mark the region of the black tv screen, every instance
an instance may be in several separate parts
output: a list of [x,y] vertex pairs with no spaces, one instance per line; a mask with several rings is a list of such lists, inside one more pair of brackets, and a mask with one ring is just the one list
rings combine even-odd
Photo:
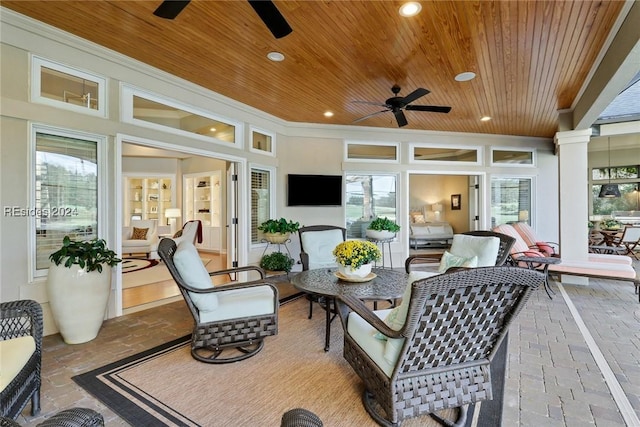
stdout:
[[342,206],[342,175],[311,175],[289,174],[288,179],[287,206]]

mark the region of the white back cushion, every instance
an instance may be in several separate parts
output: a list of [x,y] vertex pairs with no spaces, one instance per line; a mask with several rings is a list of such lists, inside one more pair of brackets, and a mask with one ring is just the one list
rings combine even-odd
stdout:
[[[203,289],[209,289],[213,287],[211,279],[195,247],[192,242],[185,240],[178,245],[173,258],[174,263],[185,283],[194,288]],[[202,311],[210,311],[218,307],[218,297],[214,294],[203,294],[188,292],[195,306]]]
[[474,236],[459,234],[454,234],[452,245],[449,251],[450,253],[459,257],[468,258],[478,257],[477,267],[495,266],[497,255],[498,254],[500,241],[498,237],[488,236]]
[[343,242],[343,237],[342,230],[338,229],[331,230],[314,231],[302,232],[301,237],[302,246],[309,257],[309,269],[313,269],[333,267],[337,266],[333,253],[333,249],[340,243]]

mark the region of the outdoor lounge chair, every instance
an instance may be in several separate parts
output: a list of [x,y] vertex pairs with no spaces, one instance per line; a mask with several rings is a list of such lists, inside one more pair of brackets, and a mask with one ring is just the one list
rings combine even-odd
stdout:
[[613,238],[612,243],[614,245],[622,248],[624,251],[623,255],[627,255],[639,260],[638,256],[635,252],[636,250],[640,250],[640,226],[626,226],[622,234]]
[[2,361],[0,381],[0,416],[15,419],[31,400],[31,415],[35,416],[40,412],[41,367],[43,324],[42,310],[40,304],[32,300],[19,300],[0,303],[0,353]]
[[[191,347],[191,356],[200,361],[210,363],[228,363],[246,359],[258,353],[264,347],[264,338],[278,333],[278,292],[276,286],[264,281],[265,274],[263,270],[255,266],[240,267],[212,272],[207,272],[193,243],[185,240],[178,245],[171,239],[163,239],[160,243],[158,252],[179,288],[194,319]],[[213,286],[210,276],[245,274],[258,272],[259,280]]]
[[415,281],[410,277],[402,303],[396,309],[372,311],[357,297],[339,295],[336,304],[344,329],[344,357],[364,383],[363,402],[366,410],[375,421],[384,426],[397,426],[405,419],[428,414],[444,424],[436,412],[450,408],[461,408],[455,425],[464,425],[467,404],[493,398],[490,364],[508,330],[509,326],[529,298],[530,292],[543,282],[543,275],[537,271],[505,266],[463,269]]

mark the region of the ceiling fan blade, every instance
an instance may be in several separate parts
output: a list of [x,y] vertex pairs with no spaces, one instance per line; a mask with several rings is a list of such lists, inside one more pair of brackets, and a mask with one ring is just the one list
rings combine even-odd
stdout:
[[415,105],[406,105],[405,110],[421,111],[430,112],[444,113],[448,113],[452,110],[450,106],[437,106]]
[[405,97],[404,97],[402,101],[404,105],[408,104],[416,100],[421,97],[426,95],[430,93],[430,91],[426,89],[422,88],[418,88]]
[[247,0],[277,40],[278,39],[284,37],[292,32],[292,29],[283,16],[272,1],[262,0]]
[[351,101],[352,103],[356,103],[370,105],[382,107],[386,107],[386,105],[382,103],[376,102],[365,101],[361,101],[355,100],[357,101]]
[[175,19],[180,12],[190,3],[190,0],[164,0],[160,5],[153,13],[155,15],[162,18],[169,19]]
[[398,110],[394,111],[394,113],[395,116],[399,127],[402,127],[407,125],[408,123],[406,118],[402,110]]
[[356,123],[377,115],[388,111],[390,111],[385,109],[385,110],[380,111],[364,116],[353,121],[352,123]]

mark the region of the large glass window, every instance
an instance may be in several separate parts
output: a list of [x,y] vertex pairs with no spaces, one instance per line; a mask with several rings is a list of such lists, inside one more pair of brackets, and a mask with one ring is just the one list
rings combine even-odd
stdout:
[[346,214],[347,238],[364,238],[366,229],[369,222],[376,217],[386,217],[395,221],[397,217],[397,175],[385,175],[347,174],[346,179]]
[[491,179],[491,226],[520,221],[531,224],[532,200],[532,178],[504,177],[495,177]]
[[263,237],[263,233],[257,228],[261,223],[267,220],[271,217],[271,206],[272,170],[257,168],[251,168],[251,243],[255,244],[260,243]]
[[34,206],[33,217],[35,221],[35,259],[36,275],[45,271],[49,265],[49,255],[60,247],[64,236],[69,235],[72,239],[85,240],[97,237],[98,213],[98,168],[97,163],[98,141],[72,137],[53,133],[36,131]]
[[[634,165],[630,166],[599,168],[593,168],[591,172],[592,182],[591,191],[592,193],[593,215],[611,215],[613,211],[635,211],[640,210],[640,177],[640,166]],[[620,191],[621,197],[599,197],[602,184],[616,183]]]

